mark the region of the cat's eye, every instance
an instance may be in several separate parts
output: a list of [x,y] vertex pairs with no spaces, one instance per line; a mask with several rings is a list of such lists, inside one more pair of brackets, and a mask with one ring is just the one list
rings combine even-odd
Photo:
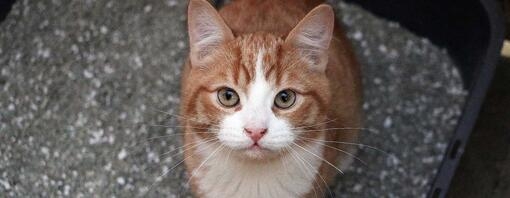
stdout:
[[233,89],[224,87],[226,88],[222,88],[218,91],[218,95],[217,96],[220,103],[221,104],[226,107],[232,107],[236,106],[239,102],[239,100],[240,100],[238,95]]
[[289,108],[295,103],[296,99],[296,95],[294,91],[288,89],[286,90],[280,91],[276,96],[274,102],[275,106],[282,109],[286,109]]

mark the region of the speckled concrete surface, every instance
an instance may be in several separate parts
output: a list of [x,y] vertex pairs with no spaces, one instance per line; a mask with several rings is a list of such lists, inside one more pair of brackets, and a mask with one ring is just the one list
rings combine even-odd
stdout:
[[[182,155],[166,152],[181,146],[178,128],[157,127],[153,125],[176,125],[176,119],[157,111],[177,112],[179,101],[178,91],[180,71],[187,49],[187,38],[185,32],[185,2],[176,0],[126,1],[105,1],[89,0],[79,1],[43,0],[39,1],[19,0],[0,28],[0,197],[108,197],[112,196],[123,197],[145,196],[152,197],[189,197],[182,165],[163,177],[157,177],[181,161]],[[358,157],[366,162],[366,166],[357,160],[344,174],[338,176],[337,185],[333,189],[338,197],[423,197],[434,175],[460,112],[464,97],[460,78],[447,54],[427,41],[411,34],[396,24],[379,19],[354,6],[334,1],[362,63],[364,71],[366,127],[374,130],[364,132],[360,142],[385,150],[389,155],[365,147],[358,152]]]

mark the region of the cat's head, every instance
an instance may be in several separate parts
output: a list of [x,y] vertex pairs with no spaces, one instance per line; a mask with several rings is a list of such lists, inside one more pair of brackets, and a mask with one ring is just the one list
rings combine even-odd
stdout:
[[[328,50],[332,35],[334,23],[334,14],[330,6],[320,5],[308,13],[293,29],[288,35],[282,36],[262,32],[236,36],[213,7],[204,0],[191,0],[188,12],[188,24],[190,47],[189,71],[185,75],[183,95],[184,115],[189,118],[186,122],[192,127],[190,131],[197,131],[196,136],[203,141],[215,140],[238,155],[253,159],[260,159],[278,156],[291,146],[298,144],[305,138],[317,138],[318,133],[310,132],[323,127],[331,95],[326,74],[326,67],[328,60]],[[208,132],[198,133],[205,128],[209,128]]]

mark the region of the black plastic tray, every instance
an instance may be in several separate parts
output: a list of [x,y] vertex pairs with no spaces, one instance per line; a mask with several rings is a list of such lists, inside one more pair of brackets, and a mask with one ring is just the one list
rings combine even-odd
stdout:
[[436,177],[431,186],[427,197],[445,197],[448,191],[449,186],[474,126],[483,101],[493,76],[495,66],[498,60],[504,37],[504,21],[500,5],[493,0],[452,0],[446,1],[434,0],[345,0],[359,5],[379,16],[399,23],[403,26],[417,34],[427,38],[437,45],[446,48],[456,62],[463,77],[464,85],[469,94],[455,132],[450,142]]

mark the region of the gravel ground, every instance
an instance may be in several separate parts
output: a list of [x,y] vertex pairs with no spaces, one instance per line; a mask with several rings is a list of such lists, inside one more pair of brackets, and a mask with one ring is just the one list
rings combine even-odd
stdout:
[[[177,112],[179,101],[179,82],[180,70],[188,48],[185,30],[185,2],[176,0],[126,1],[105,1],[19,0],[0,28],[0,197],[107,197],[114,196],[189,197],[182,165],[161,178],[162,173],[176,165],[183,157],[179,154],[165,152],[180,147],[179,129],[158,127],[152,125],[176,125],[176,118],[157,111]],[[337,185],[332,189],[338,197],[424,197],[433,178],[457,121],[465,96],[460,77],[447,53],[395,24],[378,18],[355,6],[333,1],[353,43],[363,67],[365,90],[366,127],[373,130],[363,132],[361,142],[381,149],[390,154],[364,147],[356,155],[368,165],[356,161],[344,174],[338,176]]]

